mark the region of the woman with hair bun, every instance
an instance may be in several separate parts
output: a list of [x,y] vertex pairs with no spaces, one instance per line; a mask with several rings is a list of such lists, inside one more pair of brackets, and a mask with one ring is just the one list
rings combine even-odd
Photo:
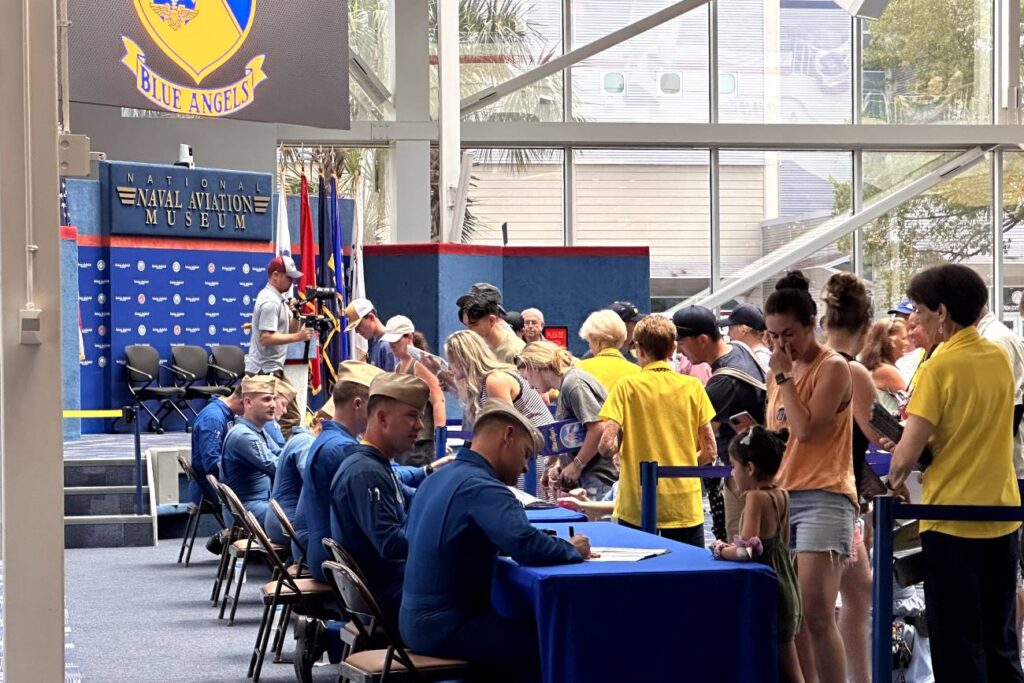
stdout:
[[[827,307],[823,319],[829,347],[841,355],[849,364],[852,387],[852,463],[858,502],[865,501],[860,510],[866,512],[869,493],[862,494],[864,484],[862,473],[866,467],[866,452],[870,441],[878,442],[881,438],[870,425],[872,406],[876,397],[875,386],[871,373],[857,359],[865,343],[865,337],[871,327],[872,303],[863,281],[852,273],[842,272],[831,276],[827,282],[822,297]],[[864,520],[858,516],[855,522],[850,563],[844,572],[840,586],[842,602],[838,623],[846,652],[851,683],[867,683],[870,679],[869,625],[872,602],[872,576],[864,534]]]
[[817,307],[809,292],[809,281],[797,270],[780,279],[766,302],[766,324],[772,352],[768,386],[767,426],[771,430],[788,429],[790,436],[777,477],[778,486],[789,491],[791,501],[790,548],[796,555],[796,565],[803,606],[804,624],[796,641],[804,678],[822,683],[846,683],[846,653],[835,619],[835,605],[846,562],[852,553],[854,524],[858,507],[852,467],[852,382],[848,363],[841,355],[819,343],[815,335]]
[[788,431],[772,432],[756,425],[731,439],[728,449],[733,479],[739,489],[744,492],[744,508],[740,517],[741,534],[736,536],[732,545],[717,541],[710,546],[714,558],[738,561],[755,561],[772,567],[778,579],[776,607],[778,626],[780,680],[790,683],[804,683],[794,642],[801,623],[801,600],[789,550],[789,497],[786,491],[778,487],[775,480],[789,437]]

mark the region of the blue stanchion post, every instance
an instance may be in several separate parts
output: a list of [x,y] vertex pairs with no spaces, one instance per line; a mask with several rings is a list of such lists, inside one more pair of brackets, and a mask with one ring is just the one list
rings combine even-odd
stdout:
[[531,457],[528,462],[527,471],[525,478],[525,492],[533,496],[537,496],[537,457]]
[[895,499],[891,496],[879,496],[874,499],[873,579],[873,601],[871,633],[872,643],[872,683],[888,683],[892,676],[892,616],[893,582],[892,568],[893,564],[893,527],[895,519]]
[[641,527],[643,531],[653,534],[657,534],[657,495],[658,473],[658,463],[654,461],[645,461],[640,463],[641,505]]

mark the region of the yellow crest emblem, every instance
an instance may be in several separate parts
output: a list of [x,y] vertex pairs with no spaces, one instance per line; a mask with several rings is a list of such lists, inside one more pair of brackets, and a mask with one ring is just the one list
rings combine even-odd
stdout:
[[253,25],[256,0],[132,0],[137,15],[148,34],[161,50],[198,84],[232,57],[243,45]]

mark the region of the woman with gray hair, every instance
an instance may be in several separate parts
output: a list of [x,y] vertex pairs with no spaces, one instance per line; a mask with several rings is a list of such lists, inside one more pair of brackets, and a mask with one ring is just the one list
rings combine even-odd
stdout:
[[591,357],[580,360],[578,364],[579,368],[592,375],[609,391],[620,378],[640,372],[640,367],[623,356],[619,348],[625,344],[627,333],[626,325],[615,311],[605,309],[591,313],[580,328],[579,335],[589,346]]

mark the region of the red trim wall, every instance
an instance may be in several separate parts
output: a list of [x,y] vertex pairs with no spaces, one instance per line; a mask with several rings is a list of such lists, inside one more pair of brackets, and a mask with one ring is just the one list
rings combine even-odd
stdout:
[[580,256],[603,256],[607,257],[622,256],[649,256],[649,247],[626,246],[620,247],[611,246],[591,247],[505,247],[486,245],[471,245],[448,243],[426,243],[420,244],[369,245],[363,248],[367,255],[454,255],[499,256],[567,257]]

